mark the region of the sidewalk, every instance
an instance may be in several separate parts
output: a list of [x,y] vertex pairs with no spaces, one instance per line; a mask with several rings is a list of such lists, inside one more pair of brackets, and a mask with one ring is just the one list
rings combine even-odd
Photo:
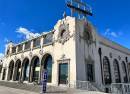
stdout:
[[[19,89],[12,88],[1,86],[0,87],[0,94],[40,94],[40,92],[38,93],[28,91]],[[57,92],[51,93],[52,92],[49,93],[45,93],[48,94],[107,94],[105,93],[93,91],[87,91],[81,90],[69,89],[66,93],[62,93],[61,91],[61,93],[59,92],[55,93]]]
[[7,87],[1,86],[0,87],[0,94],[39,94],[41,93],[36,93],[28,91],[17,89]]

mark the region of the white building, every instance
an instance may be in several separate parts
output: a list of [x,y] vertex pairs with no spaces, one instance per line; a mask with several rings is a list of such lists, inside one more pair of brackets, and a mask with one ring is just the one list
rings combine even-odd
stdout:
[[112,83],[128,83],[130,80],[130,50],[103,37],[98,34],[92,24],[88,21],[76,19],[75,17],[66,17],[66,18],[58,21],[54,27],[54,29],[46,34],[42,34],[41,36],[25,41],[16,45],[15,45],[11,42],[9,43],[7,48],[5,52],[5,56],[3,61],[3,65],[0,78],[1,80],[10,81],[19,81],[25,83],[29,83],[38,82],[38,84],[41,80],[41,75],[44,70],[44,69],[48,70],[48,84],[51,85],[57,86],[62,85],[64,85],[72,87],[77,84],[81,81],[88,81],[95,85],[95,86],[100,87],[102,86],[107,91],[107,86],[109,90],[109,88]]

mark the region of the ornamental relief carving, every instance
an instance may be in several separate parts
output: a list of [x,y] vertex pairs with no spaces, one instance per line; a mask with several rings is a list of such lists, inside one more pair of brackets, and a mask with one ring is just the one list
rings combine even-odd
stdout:
[[[89,46],[94,43],[96,47],[96,38],[95,40],[93,34],[93,30],[92,26],[86,23],[84,23],[84,25],[83,32],[80,32],[79,35],[79,41],[81,41],[81,39],[85,40],[85,41],[87,44]],[[82,34],[81,35],[81,33],[82,33]]]
[[71,35],[70,37],[69,24],[66,24],[64,23],[60,25],[59,28],[58,38],[58,42],[63,44],[70,39]]
[[88,45],[93,43],[93,42],[92,29],[90,25],[85,25],[84,28],[83,37],[84,41],[85,39]]

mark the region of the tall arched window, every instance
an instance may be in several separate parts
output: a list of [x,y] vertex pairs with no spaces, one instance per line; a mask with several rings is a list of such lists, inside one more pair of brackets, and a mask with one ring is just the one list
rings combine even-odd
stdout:
[[39,76],[40,66],[39,57],[35,56],[35,58],[34,56],[31,62],[31,76],[32,82],[35,82],[33,81],[38,82]]
[[126,65],[124,61],[122,63],[123,77],[124,83],[127,83],[128,82],[127,73]]
[[30,59],[26,58],[23,60],[22,69],[22,80],[24,81],[28,81],[29,77],[29,60]]
[[52,56],[48,54],[44,55],[41,62],[42,62],[42,69],[41,67],[42,71],[44,70],[47,70],[48,74],[48,77],[47,82],[52,82]]
[[13,79],[13,75],[14,65],[14,61],[12,60],[9,65],[8,78],[8,80],[12,80]]
[[111,84],[111,75],[110,64],[109,59],[105,56],[103,59],[103,69],[104,79],[104,83],[107,84]]
[[20,79],[21,66],[21,61],[19,60],[17,60],[15,64],[15,69],[14,76],[14,80],[17,81]]
[[116,83],[120,83],[121,82],[120,73],[119,64],[117,60],[115,59],[113,62],[114,69],[115,81]]

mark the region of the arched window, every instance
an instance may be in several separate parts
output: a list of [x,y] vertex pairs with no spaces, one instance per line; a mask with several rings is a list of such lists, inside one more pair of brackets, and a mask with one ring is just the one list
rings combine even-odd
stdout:
[[43,55],[43,58],[41,62],[42,62],[42,71],[45,70],[47,70],[48,74],[48,77],[47,82],[52,82],[52,56],[48,54],[47,53],[44,57]]
[[22,69],[22,80],[24,81],[28,81],[29,77],[29,60],[30,59],[26,58],[23,60]]
[[40,65],[39,58],[36,56],[34,56],[31,62],[31,76],[32,82],[35,82],[33,81],[38,82],[39,77]]
[[66,30],[64,28],[61,32],[61,36],[60,34],[61,38],[65,38],[66,36]]
[[105,56],[103,59],[103,69],[104,79],[104,83],[107,84],[111,84],[111,75],[110,64],[109,59]]
[[123,75],[123,79],[126,84],[128,82],[127,73],[126,65],[124,61],[123,60],[122,65]]
[[14,65],[14,61],[12,60],[9,65],[8,78],[8,80],[12,80],[13,79],[13,75]]
[[17,60],[15,64],[15,69],[14,76],[14,80],[17,81],[20,79],[21,66],[21,61],[19,60]]
[[115,59],[113,62],[114,69],[115,81],[116,83],[120,83],[121,82],[120,73],[119,64],[117,60]]

